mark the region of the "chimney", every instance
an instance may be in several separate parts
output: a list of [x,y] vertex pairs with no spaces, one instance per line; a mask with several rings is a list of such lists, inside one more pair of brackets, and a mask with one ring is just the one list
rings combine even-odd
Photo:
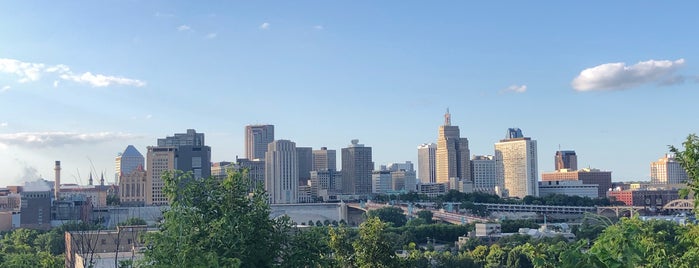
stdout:
[[54,196],[55,200],[59,200],[60,188],[60,178],[61,172],[60,174],[61,169],[60,165],[60,161],[55,161],[55,169],[54,167],[55,173],[55,179],[54,192]]

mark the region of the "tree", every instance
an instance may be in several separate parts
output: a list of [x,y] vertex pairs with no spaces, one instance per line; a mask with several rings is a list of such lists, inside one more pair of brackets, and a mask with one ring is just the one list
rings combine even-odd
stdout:
[[142,219],[137,217],[132,217],[134,218],[130,218],[122,222],[117,224],[119,226],[130,226],[143,225],[147,225],[147,223],[146,221]]
[[301,267],[327,267],[331,265],[332,261],[329,257],[330,255],[330,249],[328,245],[329,237],[325,228],[308,228],[307,230],[301,231],[297,230],[291,237],[285,246],[281,257],[283,261],[280,266],[292,268]]
[[146,234],[147,249],[142,263],[162,267],[269,267],[278,263],[284,241],[288,240],[288,232],[292,226],[288,217],[269,219],[270,208],[267,202],[267,195],[259,188],[249,195],[247,173],[229,171],[228,175],[223,181],[212,177],[203,179],[192,179],[191,174],[175,173],[167,173],[164,177],[164,192],[170,201],[170,209],[164,212],[164,221],[160,226],[160,231]]
[[352,245],[352,235],[349,228],[345,225],[341,223],[340,227],[334,228],[332,227],[328,229],[329,237],[329,242],[328,244],[333,253],[334,259],[341,268],[350,268],[354,267],[354,249]]
[[516,220],[503,220],[501,223],[501,229],[503,233],[514,233],[518,232],[519,228],[524,228],[537,229],[540,227],[538,224],[531,220],[523,220],[520,219]]
[[421,210],[416,213],[417,217],[424,220],[426,224],[432,224],[433,220],[432,221],[433,215],[433,214],[431,211],[427,210]]
[[400,227],[404,225],[407,221],[406,217],[403,213],[402,209],[398,207],[384,207],[375,210],[371,210],[367,212],[367,217],[370,218],[375,217],[379,218],[382,222],[389,223],[396,227]]
[[[695,134],[690,134],[683,144],[684,150],[680,150],[671,145],[669,146],[670,150],[675,156],[676,161],[685,169],[688,177],[687,184],[692,193],[693,193],[694,207],[695,212],[699,212],[699,137]],[[685,192],[682,194],[686,195],[689,193]]]
[[359,268],[382,267],[398,267],[398,261],[390,242],[384,230],[388,226],[376,217],[370,217],[368,220],[360,225],[359,233],[359,237],[352,245],[354,249],[356,257],[356,263]]

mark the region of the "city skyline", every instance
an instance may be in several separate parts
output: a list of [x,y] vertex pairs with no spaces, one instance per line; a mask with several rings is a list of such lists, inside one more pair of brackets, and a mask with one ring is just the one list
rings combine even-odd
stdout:
[[[212,161],[232,161],[245,155],[244,125],[275,124],[275,138],[294,140],[299,146],[340,150],[353,138],[373,147],[373,160],[377,165],[407,161],[418,163],[416,145],[437,142],[437,129],[448,106],[462,137],[468,138],[471,155],[492,155],[494,146],[507,128],[518,127],[538,142],[538,174],[555,170],[550,157],[559,149],[576,151],[579,168],[589,167],[613,171],[614,180],[650,180],[649,163],[668,152],[667,145],[679,146],[688,134],[699,132],[693,108],[698,97],[699,38],[680,30],[696,23],[694,2],[625,4],[596,1],[581,3],[477,3],[445,2],[438,5],[417,2],[385,3],[362,2],[344,3],[295,2],[270,4],[213,2],[208,5],[159,1],[103,3],[80,1],[65,3],[4,2],[0,6],[0,84],[0,170],[0,185],[20,184],[40,175],[52,181],[54,161],[62,161],[62,182],[87,184],[88,175],[106,173],[107,182],[113,183],[114,157],[130,144],[145,154],[148,146],[157,146],[157,138],[192,129],[206,134]],[[654,14],[653,19],[639,19],[638,14]]]

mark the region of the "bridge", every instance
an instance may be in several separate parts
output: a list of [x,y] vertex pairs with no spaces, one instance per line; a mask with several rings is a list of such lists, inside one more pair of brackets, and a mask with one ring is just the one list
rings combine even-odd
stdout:
[[476,222],[484,222],[489,221],[489,219],[465,214],[449,212],[441,210],[431,209],[423,209],[415,207],[402,205],[398,206],[394,206],[386,204],[375,203],[371,202],[365,203],[348,203],[347,206],[351,208],[362,210],[366,212],[366,211],[378,209],[386,207],[397,207],[402,209],[404,214],[408,216],[414,216],[418,212],[423,210],[427,210],[433,212],[433,219],[440,220],[448,223],[455,224],[464,224]]
[[486,203],[474,203],[474,205],[481,205],[486,207],[488,211],[505,212],[532,212],[546,214],[550,214],[554,213],[559,214],[582,214],[595,211],[595,207],[575,206],[559,206],[539,205],[517,204],[508,204]]
[[[694,199],[677,199],[669,202],[662,207],[662,211],[673,212],[686,212],[684,213],[692,212],[694,208]],[[617,217],[621,215],[625,212],[632,214],[637,213],[642,210],[648,209],[650,206],[606,206],[602,207],[597,207],[597,214],[602,214],[606,212],[613,212]]]

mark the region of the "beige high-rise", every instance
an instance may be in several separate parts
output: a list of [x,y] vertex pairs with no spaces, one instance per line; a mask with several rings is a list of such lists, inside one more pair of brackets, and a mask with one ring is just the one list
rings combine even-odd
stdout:
[[674,155],[668,154],[661,158],[657,161],[651,163],[651,184],[678,184],[687,182],[688,177],[686,172],[675,159]]
[[[534,196],[538,196],[538,172],[537,145],[536,141],[527,137],[523,137],[520,129],[509,129],[507,138],[495,144],[495,158],[497,177],[504,187],[507,196],[523,198],[528,195]],[[512,133],[518,133],[514,136]]]
[[168,200],[163,192],[164,182],[162,178],[163,173],[167,171],[175,171],[175,157],[177,149],[176,147],[157,147],[149,146],[147,154],[146,185],[146,205],[169,205]]
[[436,157],[436,183],[449,183],[449,178],[458,178],[462,180],[471,180],[470,161],[469,157],[470,153],[468,145],[468,138],[460,138],[460,131],[458,126],[452,126],[450,114],[447,109],[444,125],[439,127],[439,134],[437,142]]

